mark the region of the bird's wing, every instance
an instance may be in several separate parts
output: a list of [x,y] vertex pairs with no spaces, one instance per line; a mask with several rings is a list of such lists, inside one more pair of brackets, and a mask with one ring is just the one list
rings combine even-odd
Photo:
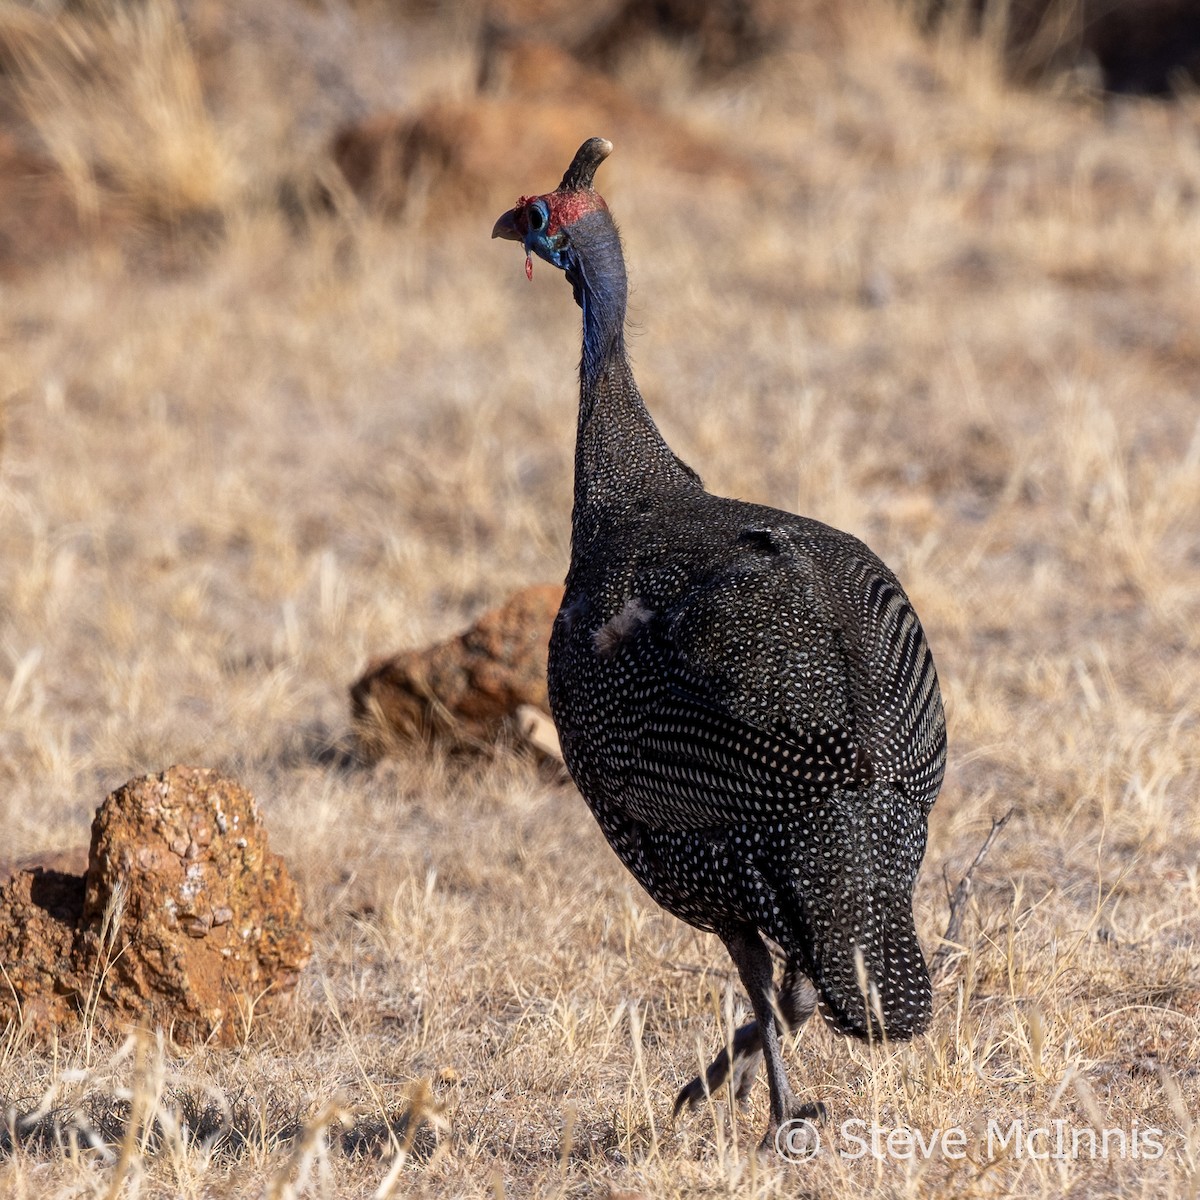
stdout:
[[678,830],[744,823],[765,823],[815,810],[839,786],[847,786],[853,778],[858,751],[847,731],[839,726],[819,727],[790,736],[772,733],[678,687],[672,687],[643,719],[630,753],[622,802],[629,815],[656,829]]
[[762,824],[801,814],[818,818],[837,794],[870,784],[881,773],[930,805],[940,783],[944,759],[944,733],[936,677],[920,625],[894,577],[867,550],[839,559],[836,571],[777,534],[773,540],[787,552],[740,560],[687,592],[686,598],[648,623],[629,649],[658,682],[629,726],[622,805],[629,815],[655,828],[680,830],[741,823]]

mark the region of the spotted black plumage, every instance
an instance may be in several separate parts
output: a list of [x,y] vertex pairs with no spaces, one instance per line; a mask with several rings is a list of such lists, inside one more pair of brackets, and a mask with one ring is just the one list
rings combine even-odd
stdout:
[[[806,518],[712,495],[664,443],[637,390],[624,348],[626,278],[619,234],[591,180],[612,146],[596,138],[582,146],[557,192],[522,200],[493,230],[566,271],[584,315],[570,570],[549,649],[550,701],[569,769],[611,845],[652,898],[675,915],[724,939],[750,995],[757,1020],[736,1035],[733,1062],[725,1052],[680,1094],[677,1108],[732,1075],[742,1095],[764,1052],[771,1090],[771,1130],[800,1111],[783,1069],[776,1015],[790,1028],[819,1006],[832,1025],[850,1035],[907,1038],[927,1028],[931,1015],[931,985],[912,917],[912,889],[925,846],[928,814],[942,782],[947,744],[935,666],[918,619],[894,574],[858,539]],[[786,959],[782,989],[776,993],[766,937]]]

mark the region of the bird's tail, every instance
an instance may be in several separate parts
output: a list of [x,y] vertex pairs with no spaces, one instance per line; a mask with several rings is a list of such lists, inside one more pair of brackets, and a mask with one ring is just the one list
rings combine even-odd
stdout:
[[837,917],[824,928],[809,926],[812,978],[818,990],[823,1015],[838,1031],[864,1039],[906,1040],[925,1031],[932,1018],[932,988],[928,970],[916,933],[909,896],[843,896],[826,899],[819,908]]

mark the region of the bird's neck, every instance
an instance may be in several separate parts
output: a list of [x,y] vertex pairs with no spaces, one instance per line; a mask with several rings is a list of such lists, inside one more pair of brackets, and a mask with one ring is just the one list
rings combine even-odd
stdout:
[[644,404],[629,363],[625,346],[626,279],[618,242],[599,267],[595,260],[584,262],[575,288],[583,313],[583,346],[580,370],[581,389],[576,448],[573,529],[576,554],[599,532],[627,514],[647,510],[647,502],[682,486],[694,486],[695,478],[670,451]]

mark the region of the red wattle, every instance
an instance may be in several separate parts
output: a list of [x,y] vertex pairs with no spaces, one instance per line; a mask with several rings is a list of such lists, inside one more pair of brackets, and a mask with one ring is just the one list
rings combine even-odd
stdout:
[[533,272],[533,265],[531,255],[527,252],[525,271],[528,280],[532,282]]

